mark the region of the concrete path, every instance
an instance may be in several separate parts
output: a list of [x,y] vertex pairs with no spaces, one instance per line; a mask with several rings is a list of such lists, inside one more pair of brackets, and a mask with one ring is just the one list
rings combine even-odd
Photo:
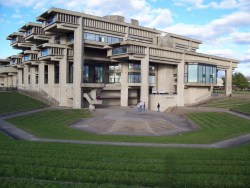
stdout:
[[[29,114],[35,112],[40,111],[51,108],[46,108],[44,109],[40,109],[32,111],[17,113],[0,117],[0,130],[14,139],[18,140],[22,140],[42,142],[51,142],[64,143],[85,144],[106,145],[129,146],[157,147],[161,147],[165,148],[168,147],[191,148],[223,148],[234,147],[246,143],[250,142],[250,134],[243,135],[233,138],[215,143],[211,144],[179,144],[171,143],[167,144],[157,143],[142,143],[120,142],[93,141],[68,140],[60,139],[56,139],[38,138],[33,135],[22,130],[12,125],[3,119]],[[193,126],[192,124],[187,124],[182,117],[173,114],[167,113],[148,112],[143,115],[145,120],[151,120],[153,114],[156,117],[161,117],[167,121],[167,123],[171,124],[172,126],[176,126],[175,123],[183,123],[184,128],[185,130],[185,124],[189,128]],[[106,116],[112,119],[120,120],[119,116],[116,116],[119,112],[116,108],[116,114],[110,114],[110,110],[105,113],[96,112],[97,116],[101,119]],[[120,112],[120,115],[123,114],[125,119],[134,117],[136,118],[141,117],[142,114],[138,114],[132,113],[128,110],[129,113],[123,113],[125,109],[122,109],[122,112]],[[234,112],[229,112],[238,115],[240,114]],[[249,120],[250,118],[248,115],[247,117]],[[179,124],[178,126],[183,127]]]

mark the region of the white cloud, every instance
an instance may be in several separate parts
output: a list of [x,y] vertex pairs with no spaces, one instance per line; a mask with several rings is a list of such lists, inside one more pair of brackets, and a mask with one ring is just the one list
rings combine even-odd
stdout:
[[[114,14],[118,14],[122,16],[126,17],[126,19],[134,18],[139,20],[141,25],[146,25],[144,26],[159,28],[165,27],[169,25],[173,22],[172,15],[171,11],[166,8],[154,8],[149,4],[147,0],[133,0],[119,1],[119,3],[115,0],[80,0],[82,1],[76,0],[56,0],[52,1],[48,0],[39,1],[33,0],[26,0],[25,3],[21,0],[1,0],[0,3],[5,6],[26,7],[31,7],[37,10],[44,10],[53,7],[58,7],[71,10],[76,11],[92,14],[99,16]],[[19,16],[13,15],[16,19]]]
[[[204,0],[173,0],[174,5],[179,6],[187,6],[187,10],[198,9],[212,8],[215,9],[249,9],[250,3],[250,1],[248,0],[228,0],[214,1],[207,3],[206,4]],[[247,7],[249,8],[246,8]]]
[[195,25],[180,23],[171,26],[164,29],[165,31],[196,38],[202,40],[214,40],[219,37],[221,37],[225,35],[230,35],[230,33],[236,32],[236,31],[238,27],[244,27],[250,25],[250,21],[249,16],[250,18],[250,13],[241,11],[240,12],[236,12],[218,19],[216,19],[207,24],[203,25]]

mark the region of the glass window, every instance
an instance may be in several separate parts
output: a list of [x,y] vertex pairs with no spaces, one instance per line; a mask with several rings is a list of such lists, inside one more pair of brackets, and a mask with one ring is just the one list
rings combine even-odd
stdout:
[[150,73],[149,76],[148,80],[149,84],[155,84],[155,74],[154,73]]
[[197,82],[197,71],[198,65],[196,64],[189,64],[188,67],[188,82]]
[[133,73],[129,72],[128,75],[128,82],[131,83],[140,83],[141,81],[141,73]]
[[128,68],[130,69],[137,70],[141,70],[141,64],[136,62],[129,62],[129,64]]
[[121,73],[109,73],[109,83],[120,83]]
[[44,68],[44,83],[47,84],[48,82],[48,65],[45,65]]
[[13,37],[15,38],[12,38],[11,42],[13,43],[17,42],[17,37]]
[[67,73],[67,83],[73,83],[73,62],[68,62]]
[[54,71],[54,77],[55,75],[54,80],[55,83],[59,83],[59,64],[55,64]]
[[47,19],[45,25],[48,26],[54,23],[55,22],[55,18],[56,17],[52,16],[48,18]]
[[103,67],[101,66],[95,66],[94,79],[94,83],[103,83],[104,74],[103,73]]
[[60,44],[60,36],[56,36],[55,39],[55,44]]
[[85,65],[84,64],[83,75],[83,82],[88,83],[90,81],[89,72],[89,66]]
[[118,54],[127,53],[127,47],[126,46],[122,46],[120,47],[116,47],[112,49],[112,54],[114,55]]
[[42,49],[41,54],[41,56],[47,56],[49,53],[49,49],[47,47],[46,49]]
[[28,36],[32,34],[32,27],[31,27],[27,30],[26,31],[26,36]]
[[84,35],[84,39],[87,40],[100,42],[112,44],[110,43],[118,43],[123,40],[122,38],[114,37],[103,35],[98,34],[90,33],[85,32]]
[[24,57],[24,61],[26,61],[30,60],[30,56],[29,55],[25,55]]
[[186,64],[185,67],[185,82],[189,82],[206,83],[216,83],[217,75],[217,73],[216,66],[212,65],[202,64]]

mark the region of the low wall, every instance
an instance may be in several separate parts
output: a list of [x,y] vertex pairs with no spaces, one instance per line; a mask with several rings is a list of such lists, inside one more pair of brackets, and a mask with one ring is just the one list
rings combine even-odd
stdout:
[[159,102],[160,106],[160,111],[164,111],[170,107],[176,106],[177,104],[177,95],[167,95],[163,94],[165,95],[156,94],[153,94],[149,95],[149,109],[152,110],[157,111],[157,105]]

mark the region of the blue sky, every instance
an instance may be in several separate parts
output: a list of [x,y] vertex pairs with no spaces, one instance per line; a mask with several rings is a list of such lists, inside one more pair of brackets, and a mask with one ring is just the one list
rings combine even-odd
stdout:
[[198,52],[232,58],[240,60],[240,64],[236,70],[250,77],[250,0],[214,0],[210,1],[206,0],[90,0],[39,0],[0,0],[0,58],[4,58],[19,53],[20,51],[12,49],[5,37],[16,31],[28,22],[35,21],[37,16],[52,7],[67,9],[101,16],[113,14],[123,15],[128,22],[132,18],[138,19],[141,25],[159,29],[197,39],[203,41]]

